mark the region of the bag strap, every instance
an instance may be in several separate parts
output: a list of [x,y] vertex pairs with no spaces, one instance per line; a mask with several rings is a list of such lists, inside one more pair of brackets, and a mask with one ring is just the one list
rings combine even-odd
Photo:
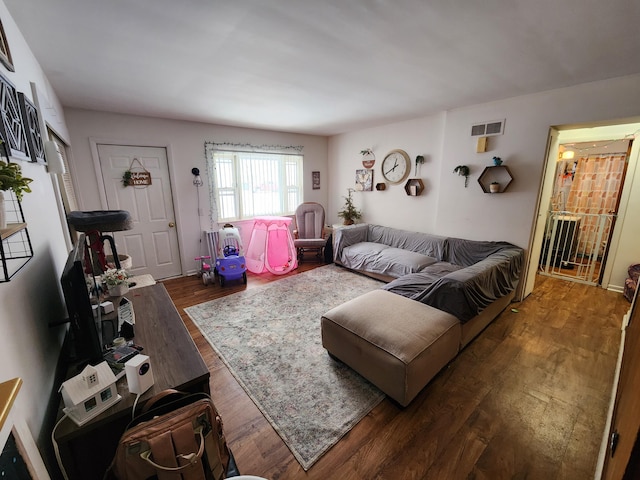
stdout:
[[165,400],[172,396],[181,397],[186,394],[174,389],[165,389],[146,401],[141,411],[141,415],[142,414],[147,412],[156,406],[160,404]]
[[[200,444],[197,452],[192,452],[184,454],[175,454],[170,432],[157,438],[150,442],[151,448],[141,453],[140,457],[159,471],[158,478],[162,478],[161,472],[179,473],[198,464],[201,459],[204,452],[205,445],[205,441],[203,432],[204,428],[200,425],[193,431],[189,426],[190,434],[196,433],[199,437]],[[199,469],[198,474],[193,479],[201,478],[204,480],[203,470]],[[156,462],[170,463],[172,465],[162,465]],[[157,461],[151,459],[152,455]]]
[[203,392],[193,393],[182,392],[168,389],[157,394],[146,402],[144,406],[142,407],[144,411],[135,416],[133,420],[128,424],[126,430],[135,427],[141,423],[174,410],[183,406],[197,401],[203,399],[211,400],[209,395]]

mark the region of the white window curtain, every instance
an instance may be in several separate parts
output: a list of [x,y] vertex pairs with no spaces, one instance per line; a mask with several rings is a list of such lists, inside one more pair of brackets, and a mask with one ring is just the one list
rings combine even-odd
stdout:
[[262,215],[291,215],[302,201],[303,187],[303,158],[301,146],[257,146],[242,144],[205,142],[205,149],[207,172],[210,188],[210,201],[213,225],[219,222],[247,219]]

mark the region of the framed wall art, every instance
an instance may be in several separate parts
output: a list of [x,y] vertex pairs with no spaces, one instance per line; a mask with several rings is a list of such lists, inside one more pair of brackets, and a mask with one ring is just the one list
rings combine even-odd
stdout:
[[18,92],[18,96],[23,124],[30,157],[33,162],[46,163],[44,143],[41,132],[37,108],[22,92]]
[[356,172],[355,191],[373,191],[373,170],[369,169],[357,169]]
[[320,189],[320,172],[318,171],[313,171],[312,174],[312,188],[313,190]]
[[4,76],[0,75],[0,134],[7,145],[7,149],[10,156],[20,160],[30,160],[29,154],[19,101],[18,94],[14,85],[8,80]]
[[3,26],[0,19],[0,62],[11,72],[15,71],[9,47]]

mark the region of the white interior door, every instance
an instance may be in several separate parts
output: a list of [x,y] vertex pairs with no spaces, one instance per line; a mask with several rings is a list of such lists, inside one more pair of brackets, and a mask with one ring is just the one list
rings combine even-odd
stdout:
[[[113,233],[118,253],[130,255],[133,265],[131,271],[132,275],[151,274],[156,280],[180,275],[182,273],[167,158],[166,148],[98,144],[97,147],[108,206],[109,210],[125,210],[130,212],[133,220],[133,229]],[[129,169],[133,172],[147,170],[151,175],[151,185],[143,186],[123,186],[123,173]]]
[[540,254],[543,243],[549,204],[553,190],[553,184],[555,177],[555,166],[558,153],[558,132],[555,128],[551,128],[549,134],[545,164],[541,189],[539,193],[537,206],[538,212],[534,224],[533,235],[530,242],[528,261],[521,278],[525,279],[525,284],[522,293],[521,299],[525,298],[533,291],[540,258]]

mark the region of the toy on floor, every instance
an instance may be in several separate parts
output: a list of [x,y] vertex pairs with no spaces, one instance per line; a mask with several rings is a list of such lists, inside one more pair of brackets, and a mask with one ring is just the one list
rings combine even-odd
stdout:
[[241,279],[246,286],[247,281],[246,266],[245,258],[242,252],[242,244],[240,235],[238,229],[229,224],[226,224],[219,232],[219,250],[216,262],[216,266],[215,270],[219,278],[220,286],[223,287],[227,281]]
[[205,286],[209,284],[214,282],[214,273],[211,269],[211,265],[205,261],[210,259],[212,257],[209,255],[203,256],[195,257],[194,261],[200,261],[200,266],[198,272],[197,271],[198,276],[202,278],[203,283]]

